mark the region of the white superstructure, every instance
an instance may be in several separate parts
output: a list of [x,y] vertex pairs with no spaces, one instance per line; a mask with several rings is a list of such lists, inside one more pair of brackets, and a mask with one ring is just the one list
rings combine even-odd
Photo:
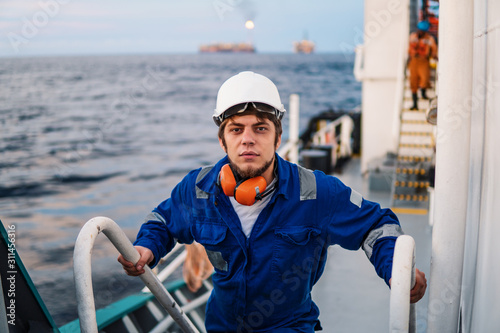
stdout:
[[[493,0],[440,1],[439,18],[438,112],[436,144],[436,179],[433,206],[432,254],[428,293],[427,332],[500,332],[500,324],[497,304],[500,297],[500,243],[497,238],[500,233],[500,157],[498,145],[500,141],[500,95],[497,91],[500,87],[500,2]],[[400,76],[403,72],[408,32],[408,2],[365,0],[365,40],[355,73],[363,83],[362,109],[363,115],[362,172],[366,172],[369,161],[395,150],[399,121],[397,112],[400,108],[401,95]],[[385,20],[390,12],[389,6],[396,3],[405,9]]]

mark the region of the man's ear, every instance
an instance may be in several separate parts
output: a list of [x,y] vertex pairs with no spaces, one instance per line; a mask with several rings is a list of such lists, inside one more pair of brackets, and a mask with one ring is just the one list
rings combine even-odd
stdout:
[[221,138],[219,136],[219,143],[224,152],[227,154],[227,151],[225,147]]
[[281,135],[279,135],[276,145],[275,151],[276,150],[278,150],[279,146],[280,148],[281,142]]

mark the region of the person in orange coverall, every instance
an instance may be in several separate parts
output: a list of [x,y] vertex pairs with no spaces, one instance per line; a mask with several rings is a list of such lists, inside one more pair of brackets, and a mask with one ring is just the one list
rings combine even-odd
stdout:
[[409,57],[408,66],[410,74],[410,85],[412,96],[413,105],[410,110],[418,110],[418,90],[420,87],[422,99],[427,99],[426,90],[429,86],[430,70],[430,58],[437,58],[437,46],[433,37],[426,32],[429,30],[429,23],[426,21],[420,21],[417,26],[418,30],[410,35],[409,48],[408,53]]

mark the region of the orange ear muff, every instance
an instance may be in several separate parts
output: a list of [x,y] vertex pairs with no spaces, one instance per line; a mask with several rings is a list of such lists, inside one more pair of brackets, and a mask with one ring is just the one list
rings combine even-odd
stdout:
[[220,184],[225,195],[230,196],[234,196],[237,202],[244,205],[250,206],[254,204],[256,200],[261,199],[261,194],[265,191],[267,184],[266,180],[261,176],[256,177],[237,182],[229,164],[225,164],[221,169],[220,174]]
[[235,192],[235,189],[237,184],[233,173],[231,169],[229,164],[225,164],[222,168],[220,172],[220,181],[222,189],[226,196],[233,196]]
[[244,205],[250,206],[255,203],[256,199],[260,199],[261,194],[265,191],[267,184],[265,180],[261,175],[257,177],[251,178],[244,181],[236,187],[234,196],[237,202]]

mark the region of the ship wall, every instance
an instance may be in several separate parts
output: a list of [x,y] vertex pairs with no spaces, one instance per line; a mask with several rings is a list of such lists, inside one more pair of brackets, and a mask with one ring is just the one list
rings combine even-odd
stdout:
[[402,99],[402,81],[404,77],[404,61],[408,43],[409,27],[409,21],[408,0],[394,1],[365,0],[364,23],[363,60],[361,77],[357,78],[362,80],[362,147],[361,166],[362,172],[367,172],[369,161],[385,156],[387,152],[396,152],[399,128],[398,118]]

